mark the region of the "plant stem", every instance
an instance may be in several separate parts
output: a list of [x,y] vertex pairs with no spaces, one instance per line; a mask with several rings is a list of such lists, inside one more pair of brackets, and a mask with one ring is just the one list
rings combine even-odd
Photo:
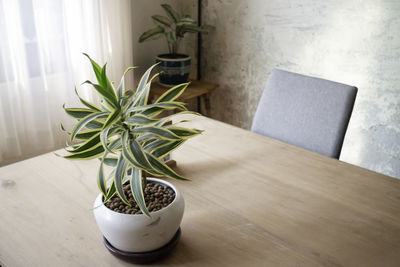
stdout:
[[172,45],[172,54],[174,54],[175,56],[177,48],[176,47],[176,43],[175,43],[173,44]]
[[168,41],[167,37],[166,36],[165,34],[165,39],[167,43],[169,54],[172,54],[172,50],[169,42]]
[[177,54],[178,52],[179,47],[181,38],[177,37],[177,39],[175,45],[175,53],[173,54]]

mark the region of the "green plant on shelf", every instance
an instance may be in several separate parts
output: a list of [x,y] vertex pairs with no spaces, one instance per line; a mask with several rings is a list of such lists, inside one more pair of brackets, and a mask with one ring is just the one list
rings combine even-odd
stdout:
[[159,15],[153,15],[152,18],[153,21],[156,25],[156,27],[150,29],[143,33],[139,38],[140,43],[145,41],[154,40],[164,36],[167,42],[169,54],[177,54],[180,42],[184,37],[186,33],[198,33],[207,34],[212,26],[206,25],[198,26],[196,21],[188,15],[181,15],[176,11],[168,4],[161,4],[162,7],[166,13],[167,17]]

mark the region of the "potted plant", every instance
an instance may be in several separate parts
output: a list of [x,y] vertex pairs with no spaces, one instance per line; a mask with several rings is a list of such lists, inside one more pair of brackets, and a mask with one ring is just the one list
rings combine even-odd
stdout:
[[163,36],[166,40],[168,47],[169,53],[165,54],[161,54],[156,57],[156,61],[160,63],[159,67],[161,72],[159,80],[161,84],[169,86],[187,82],[189,77],[190,69],[190,64],[191,58],[187,55],[178,53],[179,46],[186,33],[208,33],[209,26],[205,25],[201,26],[197,26],[197,22],[188,15],[181,15],[177,12],[168,4],[163,4],[161,5],[168,17],[153,14],[152,19],[157,26],[144,32],[139,38],[140,43],[151,40],[157,39]]
[[[97,92],[101,100],[101,105],[97,106],[81,98],[75,88],[77,95],[84,108],[64,108],[66,113],[78,121],[68,135],[71,144],[65,148],[69,153],[63,157],[73,160],[86,160],[96,158],[100,159],[97,181],[100,192],[94,203],[94,214],[98,225],[108,245],[118,252],[139,254],[160,249],[171,241],[178,231],[183,214],[184,204],[182,196],[176,187],[164,180],[145,177],[145,173],[155,177],[167,177],[180,180],[187,180],[168,167],[162,159],[184,143],[188,139],[199,134],[201,130],[184,128],[170,122],[171,116],[162,116],[164,110],[179,110],[187,113],[184,103],[175,101],[187,87],[187,83],[178,85],[170,89],[152,104],[147,103],[150,89],[151,82],[158,74],[149,78],[154,65],[147,70],[141,79],[135,92],[125,90],[124,75],[134,67],[127,69],[121,79],[119,85],[115,88],[106,75],[106,65],[101,67],[87,55],[90,61],[97,79],[97,84],[86,80]],[[110,173],[106,174],[105,164],[111,167]]]

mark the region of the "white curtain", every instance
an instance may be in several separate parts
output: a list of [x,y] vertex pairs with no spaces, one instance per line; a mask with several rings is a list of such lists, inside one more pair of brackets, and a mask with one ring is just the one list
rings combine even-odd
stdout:
[[[131,0],[124,0],[0,0],[0,166],[62,147],[65,142],[65,136],[60,130],[60,122],[70,128],[73,122],[64,113],[61,105],[74,106],[78,105],[74,92],[75,84],[81,95],[91,101],[97,101],[93,96],[93,89],[79,84],[88,79],[94,80],[88,61],[81,53],[87,53],[100,64],[108,63],[107,69],[111,79],[117,81],[125,68],[132,65]],[[133,85],[133,78],[129,78],[128,84]]]

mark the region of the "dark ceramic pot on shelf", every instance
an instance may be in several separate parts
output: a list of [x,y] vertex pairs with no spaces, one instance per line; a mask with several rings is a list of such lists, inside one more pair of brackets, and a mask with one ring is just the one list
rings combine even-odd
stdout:
[[156,62],[159,63],[158,67],[160,72],[161,72],[159,76],[160,84],[168,86],[173,86],[179,84],[188,82],[190,70],[191,58],[190,56],[182,54],[161,54],[156,57]]

